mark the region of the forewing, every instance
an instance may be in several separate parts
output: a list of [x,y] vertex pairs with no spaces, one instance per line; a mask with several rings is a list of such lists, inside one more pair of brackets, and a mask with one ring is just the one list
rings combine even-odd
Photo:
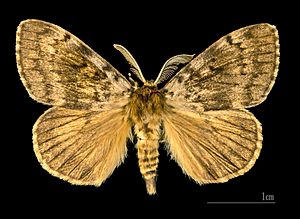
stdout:
[[259,155],[262,145],[262,132],[260,123],[251,113],[245,110],[221,110],[219,111],[213,111],[205,112],[201,115],[194,113],[183,111],[175,111],[165,116],[163,124],[165,132],[165,137],[168,144],[168,148],[173,159],[179,164],[183,171],[197,182],[201,184],[226,182],[230,179],[243,174],[249,170],[254,164]]
[[26,20],[21,22],[17,29],[16,48],[17,66],[23,83],[32,98],[38,101],[46,104],[76,109],[98,109],[103,107],[103,103],[114,102],[128,96],[128,91],[130,88],[130,83],[114,68],[106,61],[85,44],[73,35],[65,30],[53,24],[38,20]]
[[113,171],[124,159],[127,151],[126,144],[126,139],[131,136],[130,126],[124,116],[124,111],[117,109],[101,112],[67,109],[59,107],[53,107],[45,112],[36,122],[33,129],[33,136],[34,150],[37,157],[43,168],[53,175],[74,184],[83,185],[94,185],[99,186]]
[[223,37],[212,45],[202,53],[196,57],[176,74],[165,86],[166,96],[168,101],[187,102],[197,103],[205,110],[230,109],[246,108],[254,106],[264,101],[273,85],[277,74],[279,62],[279,41],[277,31],[275,27],[268,24],[257,24],[237,30]]

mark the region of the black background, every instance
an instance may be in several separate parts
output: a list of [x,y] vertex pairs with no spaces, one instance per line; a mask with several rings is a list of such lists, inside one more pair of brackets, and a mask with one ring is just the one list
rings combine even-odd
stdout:
[[[170,213],[184,212],[188,214],[196,213],[201,217],[201,210],[207,209],[214,214],[220,209],[226,209],[225,216],[235,209],[241,207],[272,210],[282,206],[286,201],[282,183],[288,179],[282,160],[285,148],[292,147],[286,137],[292,127],[287,124],[288,111],[287,106],[291,106],[291,77],[293,73],[291,69],[293,47],[291,38],[294,19],[293,6],[258,4],[249,5],[245,2],[244,4],[204,5],[200,3],[177,2],[175,10],[165,6],[143,2],[136,6],[116,3],[109,6],[98,4],[86,4],[82,2],[75,10],[67,7],[61,8],[59,4],[40,5],[39,9],[31,8],[25,5],[19,5],[2,19],[2,26],[6,29],[0,33],[3,38],[1,47],[3,71],[1,84],[3,119],[5,126],[3,139],[2,172],[5,198],[7,206],[13,206],[17,209],[29,202],[31,207],[21,211],[34,212],[42,207],[44,214],[40,215],[55,214],[61,211],[89,214],[96,213],[100,217],[103,211],[110,211],[112,215],[122,212],[137,212],[141,210],[145,215],[163,211]],[[140,66],[146,79],[155,79],[161,67],[169,57],[183,53],[192,54],[201,52],[221,37],[234,30],[248,25],[266,22],[277,26],[279,32],[281,48],[281,56],[278,76],[275,84],[266,101],[250,110],[262,124],[264,140],[261,154],[253,168],[244,175],[225,183],[200,186],[184,175],[178,165],[171,160],[161,144],[160,151],[157,185],[157,196],[147,196],[144,183],[138,169],[136,151],[133,144],[128,143],[128,155],[125,161],[99,188],[93,187],[73,186],[49,174],[39,165],[32,148],[32,126],[37,119],[48,107],[36,102],[30,98],[20,80],[15,63],[15,31],[20,21],[31,18],[40,19],[60,26],[77,36],[108,61],[127,77],[129,69],[125,59],[112,47],[114,42],[124,46],[133,54]],[[275,196],[276,205],[208,205],[207,201],[262,201],[262,192]]]

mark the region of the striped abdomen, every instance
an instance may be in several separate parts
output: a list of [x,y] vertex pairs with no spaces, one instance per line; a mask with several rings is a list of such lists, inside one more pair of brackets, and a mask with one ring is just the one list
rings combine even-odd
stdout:
[[127,106],[130,121],[134,124],[134,131],[136,135],[138,140],[137,145],[139,165],[141,173],[145,181],[148,194],[156,194],[156,181],[158,162],[158,152],[160,133],[160,128],[162,113],[164,110],[164,95],[157,88],[152,82],[145,82],[144,86],[135,90],[132,94],[129,102]]
[[[138,154],[138,160],[140,171],[145,181],[148,194],[155,194],[156,192],[156,181],[158,162],[158,158],[159,152],[158,153],[159,142],[159,127],[160,126],[156,125],[158,127],[149,128],[149,124],[143,124],[143,127],[138,127],[138,125],[136,125],[135,130],[139,133],[136,133],[138,138],[137,146]],[[147,128],[144,127],[147,126]]]

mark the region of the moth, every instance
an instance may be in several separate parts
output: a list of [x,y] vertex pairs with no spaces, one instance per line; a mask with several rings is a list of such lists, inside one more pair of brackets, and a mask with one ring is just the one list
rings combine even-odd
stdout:
[[[122,45],[113,45],[126,59],[131,66],[130,70],[136,80],[130,76],[128,80],[114,67],[71,33],[51,23],[32,19],[23,21],[17,27],[16,42],[16,54],[17,66],[21,79],[31,98],[41,103],[52,106],[39,117],[33,127],[33,143],[36,156],[42,167],[53,175],[76,185],[91,185],[100,186],[124,160],[127,150],[126,143],[135,136],[139,168],[146,185],[147,192],[151,195],[156,194],[156,183],[160,142],[165,143],[165,148],[186,174],[199,184],[222,183],[247,172],[254,164],[260,153],[262,145],[262,128],[260,122],[247,109],[263,102],[273,86],[277,74],[279,62],[279,39],[276,27],[266,23],[244,27],[224,36],[198,55],[177,55],[167,60],[160,71],[156,80],[146,80],[133,56]],[[163,81],[165,86],[160,87]]]

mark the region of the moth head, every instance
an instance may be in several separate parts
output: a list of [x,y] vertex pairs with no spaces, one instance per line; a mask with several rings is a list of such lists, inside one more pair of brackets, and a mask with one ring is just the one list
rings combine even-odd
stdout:
[[144,86],[149,87],[153,88],[151,87],[157,87],[157,83],[156,85],[154,80],[148,80],[150,81],[145,81],[144,84]]

